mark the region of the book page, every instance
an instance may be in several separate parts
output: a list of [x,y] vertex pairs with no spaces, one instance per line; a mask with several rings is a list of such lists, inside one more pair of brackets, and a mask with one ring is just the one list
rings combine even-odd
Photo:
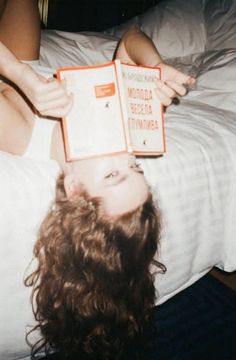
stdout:
[[66,79],[67,89],[69,93],[73,92],[73,107],[69,114],[63,121],[63,128],[66,150],[67,160],[71,160],[84,158],[126,151],[126,140],[125,136],[123,118],[119,95],[115,68],[115,64],[112,62],[107,64],[99,66],[69,68],[59,69],[58,74],[61,79]]
[[124,84],[124,88],[128,118],[129,136],[130,134],[131,145],[134,153],[138,155],[155,155],[165,152],[165,143],[163,117],[163,113],[162,106],[160,101],[155,93],[155,80],[160,78],[160,69],[122,64],[122,72]]

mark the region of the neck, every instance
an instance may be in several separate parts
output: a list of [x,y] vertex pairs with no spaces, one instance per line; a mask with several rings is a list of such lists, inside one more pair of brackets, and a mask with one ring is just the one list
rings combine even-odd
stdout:
[[51,158],[55,160],[59,165],[64,172],[68,172],[68,171],[71,167],[71,162],[67,162],[66,159],[65,154],[65,150],[63,138],[63,135],[60,121],[58,121],[58,123],[55,127],[53,132],[51,150]]

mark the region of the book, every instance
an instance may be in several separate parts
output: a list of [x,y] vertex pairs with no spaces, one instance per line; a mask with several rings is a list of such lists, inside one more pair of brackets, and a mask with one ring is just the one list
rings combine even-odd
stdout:
[[73,94],[74,99],[71,111],[62,121],[62,127],[67,161],[117,153],[128,152],[142,156],[155,156],[165,153],[164,121],[162,105],[155,93],[155,81],[161,77],[160,69],[148,67],[122,64],[118,59],[101,65],[91,66],[67,67],[57,69],[57,77],[61,80],[65,79],[68,92]]

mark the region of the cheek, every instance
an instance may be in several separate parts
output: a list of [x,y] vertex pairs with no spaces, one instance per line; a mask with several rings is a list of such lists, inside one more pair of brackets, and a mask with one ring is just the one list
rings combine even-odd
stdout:
[[143,204],[146,200],[148,196],[148,189],[147,185],[145,181],[141,181],[139,178],[135,183],[130,184],[129,182],[125,183],[120,186],[114,187],[108,190],[103,196],[103,200],[105,211],[111,215],[120,215],[134,210]]
[[76,180],[77,184],[82,184],[90,196],[95,196],[97,195],[99,182],[98,182],[94,173],[95,172],[90,170],[92,169],[87,168],[89,169],[82,169],[82,170],[77,172],[76,176]]
[[148,186],[144,178],[145,177],[139,177],[136,181],[133,186],[134,188],[134,190],[133,190],[136,197],[139,198],[140,203],[144,203],[147,199],[149,192]]

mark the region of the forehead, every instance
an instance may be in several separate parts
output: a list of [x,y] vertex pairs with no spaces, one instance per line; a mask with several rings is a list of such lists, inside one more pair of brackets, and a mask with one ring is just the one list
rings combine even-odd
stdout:
[[136,159],[134,155],[127,153],[121,153],[121,154],[102,156],[96,157],[77,161],[73,162],[72,166],[73,164],[74,169],[82,169],[80,170],[86,169],[92,171],[92,170],[105,168],[106,166],[113,165],[124,165],[128,166],[136,161]]

